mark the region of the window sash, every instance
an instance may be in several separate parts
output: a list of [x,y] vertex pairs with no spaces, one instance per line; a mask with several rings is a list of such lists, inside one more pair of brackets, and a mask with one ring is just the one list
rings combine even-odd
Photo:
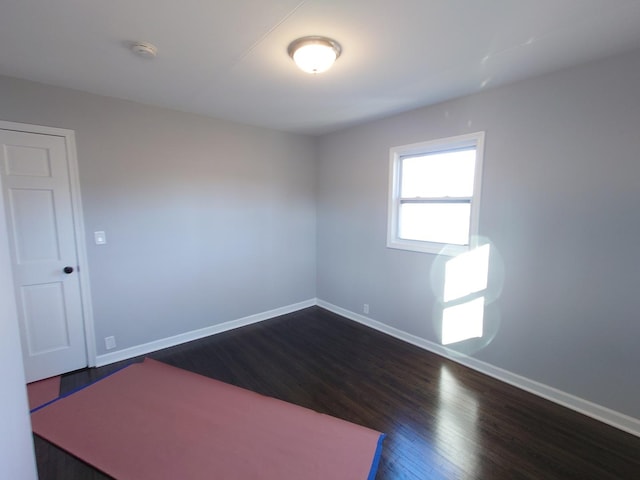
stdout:
[[423,203],[463,203],[472,204],[472,197],[440,197],[426,198],[420,197],[418,198],[400,198],[399,201],[400,204]]
[[471,206],[469,202],[449,203],[437,202],[416,202],[401,204],[398,214],[398,224],[397,237],[403,241],[428,242],[441,245],[452,245],[465,246],[469,244]]
[[[477,154],[477,149],[475,145],[468,145],[460,148],[447,148],[410,154],[400,155],[398,159],[398,195],[405,198],[425,198],[463,196],[472,197],[474,192],[474,183]],[[459,154],[465,154],[462,158]]]

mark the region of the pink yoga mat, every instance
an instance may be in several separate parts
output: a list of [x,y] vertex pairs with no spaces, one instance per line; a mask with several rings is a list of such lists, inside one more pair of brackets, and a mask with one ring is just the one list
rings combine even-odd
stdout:
[[53,400],[59,396],[60,388],[60,376],[57,376],[34,382],[27,384],[27,389],[30,411]]
[[144,363],[132,365],[86,388],[55,402],[32,414],[32,423],[34,432],[108,474],[120,480],[204,479],[237,480],[365,480],[374,478],[383,435],[373,430],[282,401],[268,397],[148,359]]

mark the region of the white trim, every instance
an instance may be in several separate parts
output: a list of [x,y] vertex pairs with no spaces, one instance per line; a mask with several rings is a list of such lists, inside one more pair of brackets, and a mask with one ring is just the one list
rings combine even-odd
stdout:
[[75,137],[75,132],[69,130],[70,134],[65,137],[67,142],[69,159],[69,175],[71,187],[72,201],[72,205],[76,238],[76,244],[79,267],[79,274],[84,322],[88,366],[92,367],[96,365],[96,347],[92,305],[90,290],[90,285],[89,264],[87,254],[83,211],[82,206],[80,180],[79,175]]
[[76,248],[83,317],[87,366],[96,366],[96,356],[95,333],[90,289],[89,270],[85,239],[85,235],[77,155],[75,139],[75,132],[72,130],[53,127],[10,122],[0,120],[0,129],[5,130],[50,135],[64,138],[67,151],[67,162],[69,169],[69,176],[71,200]]
[[[388,198],[387,247],[395,249],[452,256],[465,252],[474,246],[473,241],[477,237],[479,229],[479,214],[483,168],[484,147],[485,131],[460,135],[390,148]],[[471,207],[469,231],[469,245],[461,245],[415,240],[402,239],[398,237],[398,228],[400,203],[401,161],[403,157],[414,155],[448,151],[464,147],[474,147],[476,152],[476,157],[474,177],[474,188],[470,203]]]
[[271,310],[215,325],[165,338],[106,354],[97,356],[97,366],[99,367],[120,361],[147,354],[162,349],[171,347],[195,340],[267,320],[279,316],[314,306],[317,304],[316,298]]
[[484,171],[485,132],[478,132],[474,134],[476,141],[476,159],[474,181],[474,187],[471,207],[470,230],[470,239],[469,248],[475,248],[479,232],[480,206],[482,195],[482,182]]
[[602,406],[565,392],[484,362],[475,358],[461,355],[440,345],[408,333],[319,299],[317,305],[339,315],[446,358],[489,376],[597,420],[631,434],[640,437],[640,420]]

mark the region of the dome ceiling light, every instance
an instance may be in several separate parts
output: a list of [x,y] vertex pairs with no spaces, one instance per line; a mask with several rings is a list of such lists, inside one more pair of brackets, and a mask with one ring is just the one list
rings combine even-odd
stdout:
[[341,53],[341,47],[336,41],[326,37],[320,36],[308,36],[295,39],[288,47],[288,54],[294,61],[299,68],[307,73],[314,74],[322,73],[330,68]]
[[136,55],[141,57],[150,59],[156,57],[157,53],[157,47],[149,42],[135,42],[130,45],[131,51]]

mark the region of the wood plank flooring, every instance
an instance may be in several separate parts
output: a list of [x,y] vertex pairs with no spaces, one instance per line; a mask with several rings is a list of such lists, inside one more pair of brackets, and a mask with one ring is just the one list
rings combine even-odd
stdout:
[[[640,439],[483,375],[423,350],[352,322],[318,307],[313,308],[147,355],[166,363],[376,429],[386,433],[377,480],[476,479],[640,479]],[[110,478],[34,435],[40,480],[102,480]],[[63,376],[61,390],[63,394],[109,373],[130,361],[97,369],[88,369]]]

